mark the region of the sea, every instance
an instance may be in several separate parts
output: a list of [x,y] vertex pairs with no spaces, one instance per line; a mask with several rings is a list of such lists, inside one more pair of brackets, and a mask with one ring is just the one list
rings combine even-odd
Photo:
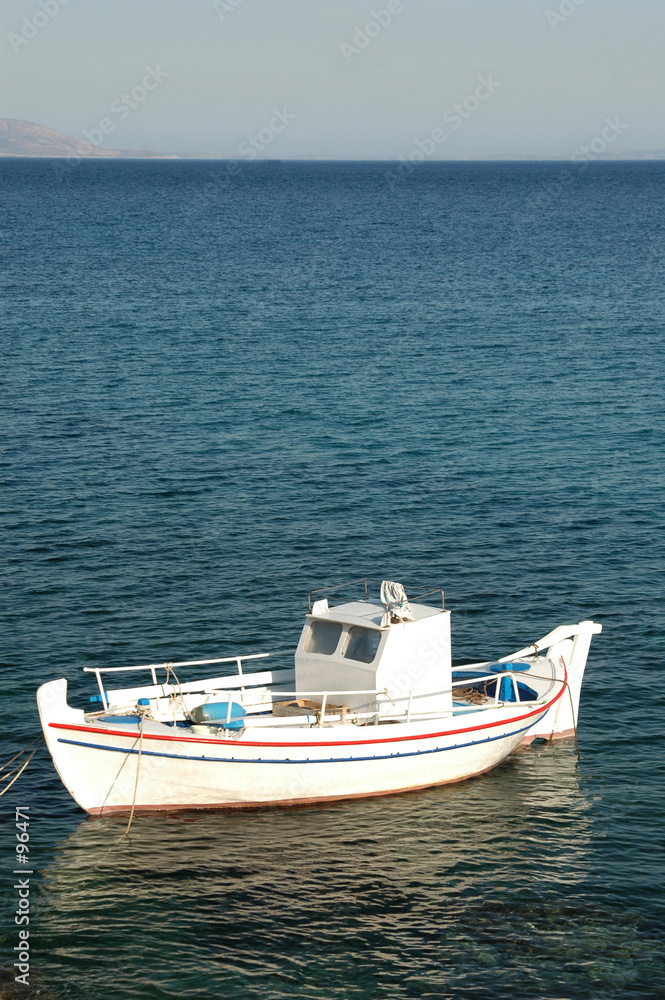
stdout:
[[[40,735],[34,692],[45,680],[67,677],[72,704],[83,705],[95,682],[81,668],[293,651],[312,590],[366,577],[375,596],[383,578],[401,582],[411,596],[441,586],[452,615],[454,663],[505,656],[559,625],[592,618],[604,627],[591,646],[575,741],[524,747],[482,778],[398,796],[288,809],[136,815],[126,838],[126,819],[90,819],[74,804],[42,747],[1,800],[0,997],[52,1000],[160,1000],[171,997],[246,1000],[650,1000],[665,997],[664,590],[665,162],[428,163],[61,160],[4,158],[0,163],[3,309],[0,394],[1,756],[3,763]],[[29,986],[16,969],[22,897],[29,900]]]

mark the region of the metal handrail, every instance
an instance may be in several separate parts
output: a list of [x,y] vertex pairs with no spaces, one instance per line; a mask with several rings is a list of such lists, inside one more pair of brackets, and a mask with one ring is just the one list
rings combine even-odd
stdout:
[[[315,589],[308,593],[308,609],[311,613],[312,605],[312,596],[316,594],[325,594],[334,593],[358,583],[364,583],[365,595],[365,599],[368,599],[368,577],[360,578],[332,587],[326,587]],[[433,594],[440,594],[442,611],[445,611],[445,597],[443,588],[436,588],[412,598],[407,599],[414,602],[420,600]]]
[[[398,701],[408,698],[407,710],[403,713],[409,722],[411,715],[428,714],[412,712],[413,699],[438,694],[453,694],[455,688],[490,680],[497,680],[493,699],[487,705],[475,705],[474,710],[489,709],[505,703],[499,696],[503,677],[511,679],[515,699],[520,702],[518,680],[514,671],[507,670],[500,673],[486,673],[476,676],[469,676],[451,681],[450,687],[414,689],[402,692],[393,692]],[[253,675],[242,675],[242,660],[260,659],[270,657],[269,653],[175,663],[169,662],[131,667],[99,668],[84,667],[84,671],[96,674],[104,710],[108,709],[109,705],[101,678],[101,673],[113,673],[137,670],[151,670],[153,685],[158,686],[155,670],[160,668],[168,670],[175,667],[213,663],[236,662],[238,667],[238,677],[243,682]],[[361,695],[372,696],[369,702],[369,706],[377,696],[384,695],[394,703],[388,688],[378,689],[296,690],[284,690],[274,691],[282,698],[293,698],[314,697],[322,699],[320,709],[316,710],[321,720],[325,717],[327,701],[330,696]],[[230,688],[223,691],[229,699],[229,706],[235,689]],[[494,661],[485,661],[485,663],[464,665],[474,667],[489,665]],[[553,670],[551,682],[557,684],[558,678]],[[364,714],[380,716],[377,703],[377,711]],[[237,689],[244,694],[244,684]],[[206,694],[216,693],[213,689],[209,689]],[[201,684],[209,683],[209,679],[204,679]],[[174,693],[177,687],[172,683]],[[543,694],[537,701],[542,700]]]
[[446,610],[445,609],[445,603],[444,590],[441,588],[435,588],[432,590],[424,593],[412,598],[408,598],[409,601],[415,602],[436,593],[441,593],[441,599],[442,611]]
[[[499,680],[510,677],[514,682],[517,678],[512,671],[506,671],[499,674],[487,674],[477,677],[472,677],[452,682],[450,687],[414,689],[397,692],[393,690],[393,695],[399,700],[409,699],[431,695],[451,693],[455,687],[464,686],[486,680]],[[322,697],[352,695],[384,695],[390,698],[391,694],[389,688],[377,689],[355,689],[301,690],[280,690],[276,692],[281,697],[299,698],[310,697]],[[230,689],[224,693],[232,694],[234,690]],[[556,682],[557,678],[553,676],[551,681]]]
[[136,670],[152,670],[160,668],[167,669],[178,667],[210,664],[214,663],[235,662],[253,659],[264,658],[277,654],[265,653],[251,654],[221,658],[186,661],[175,662],[171,661],[164,661],[160,663],[131,666],[117,667],[83,667],[84,672],[99,673],[122,672]]
[[[414,689],[398,694],[393,692],[399,702],[408,697],[407,707],[403,713],[385,714],[386,718],[395,718],[405,716],[408,723],[413,715],[429,715],[431,712],[412,712],[413,697],[423,697],[427,695],[451,693],[454,687],[489,679],[496,680],[494,698],[486,704],[473,706],[474,711],[492,709],[504,704],[504,700],[499,697],[502,679],[510,677],[516,701],[520,702],[518,685],[518,679],[513,671],[504,671],[500,675],[494,674],[452,682],[450,688]],[[321,697],[321,708],[314,708],[321,726],[325,717],[328,698],[351,694],[358,695],[372,695],[369,706],[377,695],[384,695],[395,705],[388,688],[358,690],[360,689],[317,691],[278,691],[281,698]],[[376,716],[378,721],[380,714],[377,704],[377,712],[359,711],[355,714],[364,717]],[[542,695],[535,700],[536,704],[542,701],[546,695]],[[337,715],[335,710],[338,706],[334,706],[331,715]],[[551,682],[556,683],[558,679],[554,675]],[[302,714],[310,714],[305,710]]]
[[158,686],[156,669],[164,669],[167,673],[176,667],[235,662],[237,666],[237,676],[243,678],[242,661],[269,657],[271,653],[263,653],[259,654],[248,654],[244,656],[240,656],[190,661],[183,661],[175,663],[171,661],[153,664],[119,667],[84,667],[83,672],[95,673],[104,709],[108,709],[109,704],[101,677],[102,673],[116,673],[143,670],[150,671],[153,685]]

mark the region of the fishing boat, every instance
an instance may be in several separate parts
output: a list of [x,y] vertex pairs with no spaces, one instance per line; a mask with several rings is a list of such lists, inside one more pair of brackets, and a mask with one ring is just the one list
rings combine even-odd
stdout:
[[[450,615],[442,591],[431,591],[409,602],[402,585],[384,580],[379,599],[370,599],[366,593],[359,598],[331,604],[331,593],[311,595],[295,658],[285,667],[274,664],[269,653],[122,667],[84,667],[96,676],[98,690],[83,709],[68,705],[66,678],[43,684],[36,694],[44,735],[56,769],[75,801],[90,814],[155,810],[283,806],[390,794],[468,779],[494,768],[523,741],[570,737],[575,731],[582,679],[592,636],[602,628],[591,620],[560,627],[508,656],[452,667]],[[131,687],[112,687],[127,673],[142,674],[141,683]],[[185,670],[206,667],[204,679],[185,680]]]

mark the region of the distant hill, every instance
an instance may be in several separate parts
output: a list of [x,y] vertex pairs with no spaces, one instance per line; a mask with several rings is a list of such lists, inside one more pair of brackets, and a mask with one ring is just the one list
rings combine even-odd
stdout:
[[60,132],[36,123],[5,118],[0,118],[0,156],[15,156],[24,157],[28,156],[59,157],[79,156],[102,157],[152,157],[173,156],[176,154],[163,154],[140,150],[119,150],[93,146],[86,144],[84,139],[74,139]]
[[[51,157],[81,155],[79,148],[82,140],[77,140],[44,126],[31,122],[2,118],[0,122],[0,155],[9,156],[47,156]],[[117,157],[121,155],[119,151],[93,147],[87,156]]]

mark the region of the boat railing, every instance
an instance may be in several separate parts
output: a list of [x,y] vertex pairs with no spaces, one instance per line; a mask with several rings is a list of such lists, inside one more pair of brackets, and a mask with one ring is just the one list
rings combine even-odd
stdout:
[[[371,718],[375,717],[376,724],[381,720],[404,718],[407,723],[415,716],[439,714],[431,711],[414,712],[414,700],[439,695],[454,694],[454,688],[467,687],[491,680],[496,681],[493,695],[487,697],[487,703],[469,705],[467,712],[495,709],[509,700],[519,703],[530,699],[522,699],[518,686],[518,678],[514,671],[503,671],[499,674],[493,673],[473,676],[452,682],[450,687],[441,688],[411,689],[407,691],[391,692],[389,688],[377,689],[360,689],[313,691],[299,690],[295,691],[279,690],[280,698],[307,699],[320,699],[320,705],[310,707],[310,713],[306,712],[308,706],[304,706],[303,715],[316,713],[318,725],[322,725],[328,708],[330,715],[339,715],[339,711],[343,706],[329,704],[329,699],[351,695],[358,696],[371,696],[366,711],[353,711],[355,717]],[[407,702],[405,710],[394,714],[381,712],[378,702],[376,710],[370,711],[373,702],[381,696],[388,699],[396,709],[396,702]],[[511,681],[514,699],[501,698],[503,678]],[[553,671],[552,680],[554,684],[557,680]],[[536,700],[542,700],[542,695]],[[225,692],[230,696],[232,692]]]
[[[308,593],[308,607],[310,614],[312,610],[312,598],[316,595],[328,595],[344,591],[353,586],[362,583],[364,586],[364,592],[365,600],[368,600],[368,578],[364,577],[331,587],[322,587]],[[408,599],[410,602],[416,602],[425,598],[430,597],[435,594],[440,594],[441,600],[441,608],[445,611],[445,603],[444,592],[442,588],[436,588]]]
[[441,610],[445,612],[445,599],[444,590],[441,588],[436,588],[434,589],[414,597],[409,597],[408,601],[414,603],[436,594],[440,595],[441,601]]
[[[209,696],[217,694],[222,684],[230,706],[232,697],[236,692],[242,701],[246,688],[267,685],[273,683],[272,673],[260,672],[248,673],[243,670],[243,663],[282,655],[278,653],[261,653],[230,657],[116,667],[83,667],[84,672],[95,674],[104,711],[109,708],[109,693],[105,688],[102,675],[127,673],[134,671],[149,671],[155,691],[147,688],[115,690],[111,692],[115,697],[139,694],[150,697],[204,693]],[[353,714],[376,719],[405,718],[408,723],[414,717],[433,713],[414,711],[414,700],[440,695],[454,695],[456,688],[466,688],[492,680],[496,681],[493,695],[486,695],[486,703],[472,703],[466,710],[470,712],[495,708],[504,703],[506,698],[501,698],[503,678],[512,684],[513,700],[519,703],[521,700],[516,673],[507,669],[499,674],[483,672],[452,681],[449,687],[391,691],[387,688],[376,689],[321,690],[313,691],[280,689],[272,691],[282,699],[317,699],[321,703],[314,708],[321,725],[331,697],[362,696],[369,698],[367,711]],[[174,668],[226,663],[235,663],[237,672],[221,679],[209,678],[180,683]],[[386,704],[376,699],[387,698],[396,708],[396,702],[407,702],[406,709],[393,715],[380,710]],[[167,672],[164,682],[160,683],[157,677],[158,669]],[[490,664],[486,662],[468,665],[478,669]],[[375,699],[377,704],[376,710],[370,710]],[[329,714],[337,714],[338,705]],[[458,712],[466,709],[458,705]],[[553,670],[552,681],[556,680]]]
[[256,684],[265,683],[265,677],[258,681],[259,675],[244,672],[243,663],[280,655],[282,653],[259,653],[230,657],[173,662],[169,661],[159,663],[114,667],[84,667],[82,671],[95,674],[103,706],[106,710],[109,705],[102,675],[127,673],[141,671],[149,672],[154,686],[161,686],[156,673],[159,669],[167,672],[162,687],[170,686],[174,691],[187,692],[201,690],[210,683],[210,678],[199,681],[180,683],[175,673],[175,668],[216,664],[235,664],[237,673],[229,675],[230,679],[243,678],[242,688]]

